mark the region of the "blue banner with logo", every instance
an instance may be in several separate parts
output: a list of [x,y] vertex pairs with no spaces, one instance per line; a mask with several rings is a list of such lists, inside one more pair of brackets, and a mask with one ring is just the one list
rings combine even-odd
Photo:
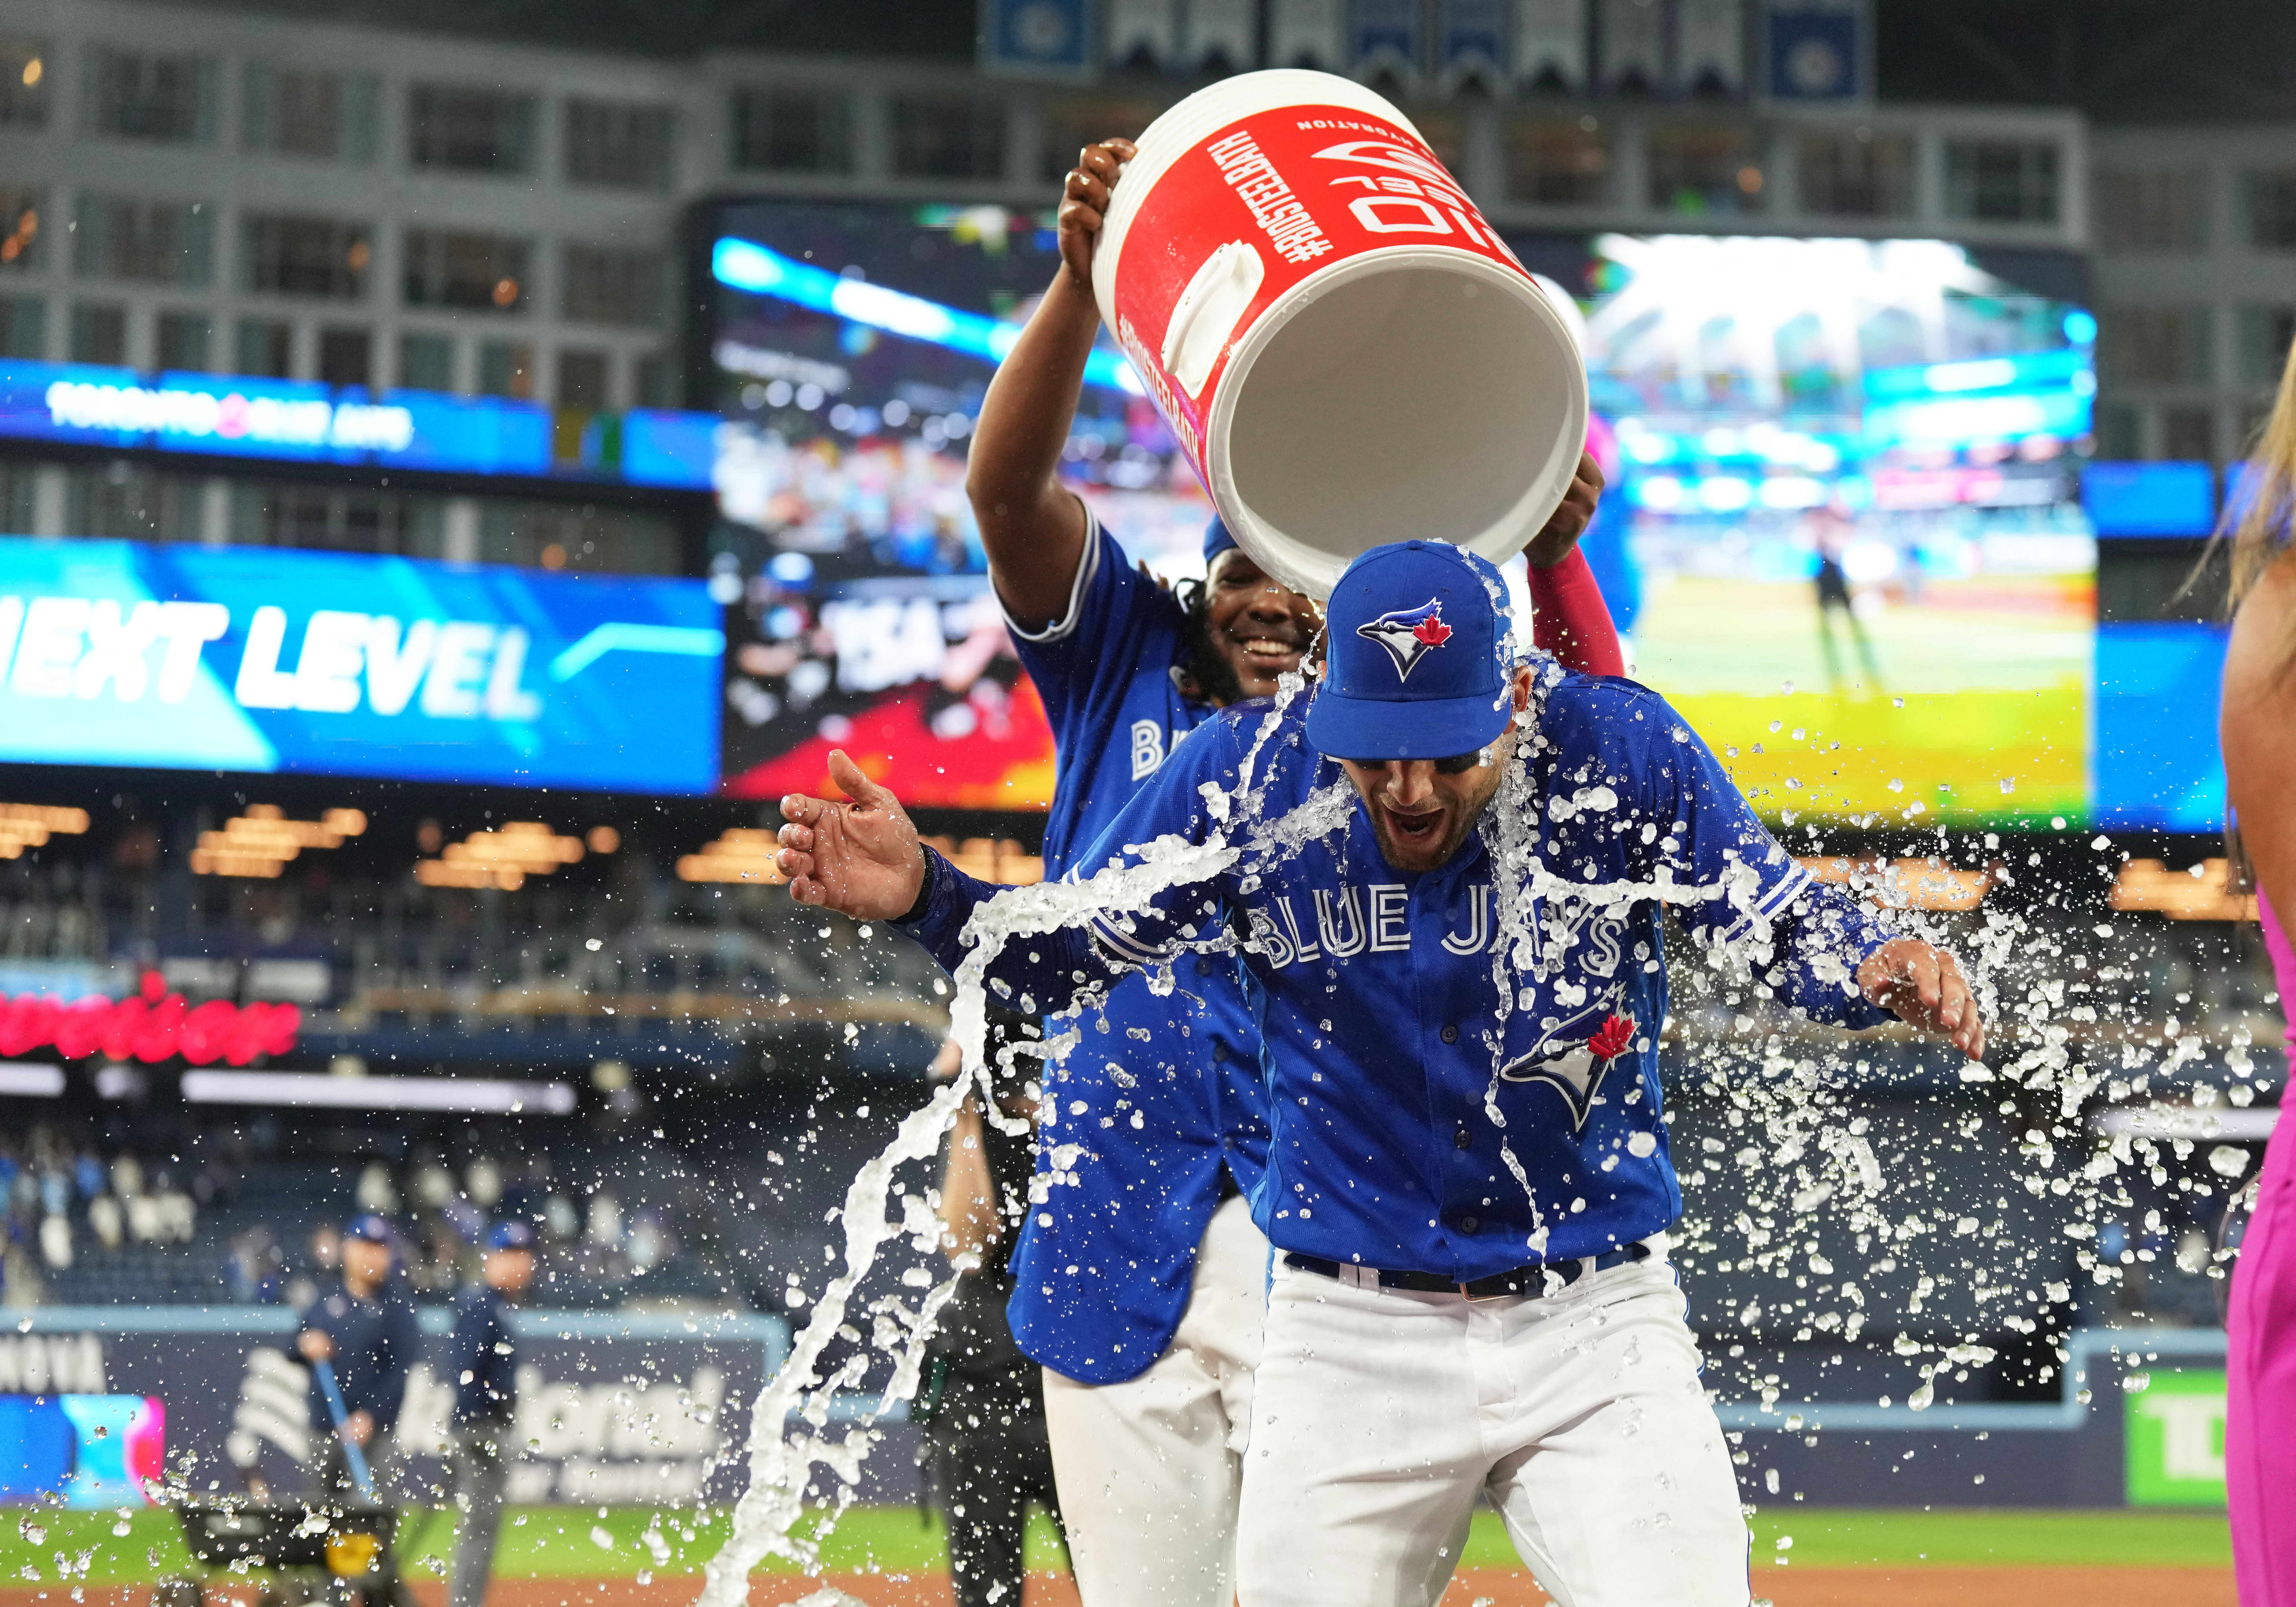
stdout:
[[723,613],[701,581],[572,576],[366,555],[0,537],[0,760],[369,776],[674,794],[705,794],[718,779]]
[[125,367],[0,360],[0,436],[252,459],[366,464],[420,471],[529,477],[620,480],[683,489],[708,489],[708,442],[715,414],[657,411],[599,415],[584,432],[578,456],[556,455],[552,411],[529,401],[410,390],[384,390],[231,375],[168,372],[146,375]]

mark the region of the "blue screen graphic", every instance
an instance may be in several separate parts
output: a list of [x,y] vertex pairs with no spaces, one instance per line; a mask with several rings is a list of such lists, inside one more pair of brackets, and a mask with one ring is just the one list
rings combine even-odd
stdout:
[[2082,501],[2098,537],[2207,537],[2216,522],[2215,479],[2212,466],[2204,462],[2164,461],[2159,462],[2102,462],[2088,463],[2082,474]]
[[2223,829],[2226,816],[2226,783],[2218,742],[2218,711],[2227,630],[2218,625],[2180,622],[2107,623],[2097,628],[2093,753],[2095,824],[2108,829],[2211,832]]
[[670,794],[706,794],[717,782],[723,613],[699,581],[580,577],[362,555],[0,537],[0,760],[385,777]]

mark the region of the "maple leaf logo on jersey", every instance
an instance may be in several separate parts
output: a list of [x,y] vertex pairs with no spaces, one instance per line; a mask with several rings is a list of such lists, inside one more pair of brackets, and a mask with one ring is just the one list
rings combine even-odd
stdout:
[[1357,627],[1357,634],[1382,646],[1395,664],[1400,680],[1406,680],[1413,668],[1430,652],[1444,645],[1454,633],[1440,619],[1440,600],[1433,599],[1417,607],[1388,612]]
[[1507,1082],[1546,1082],[1562,1096],[1571,1114],[1574,1130],[1583,1127],[1599,1083],[1611,1064],[1635,1045],[1637,1025],[1631,1016],[1612,1012],[1607,1004],[1595,1004],[1562,1021],[1541,1035],[1530,1051],[1505,1066],[1499,1075]]

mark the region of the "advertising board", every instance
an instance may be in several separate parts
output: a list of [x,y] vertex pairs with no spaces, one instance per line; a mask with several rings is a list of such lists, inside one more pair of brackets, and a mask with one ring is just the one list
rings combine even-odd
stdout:
[[406,778],[673,794],[706,793],[716,781],[722,612],[701,582],[562,575],[369,555],[0,537],[0,760]]

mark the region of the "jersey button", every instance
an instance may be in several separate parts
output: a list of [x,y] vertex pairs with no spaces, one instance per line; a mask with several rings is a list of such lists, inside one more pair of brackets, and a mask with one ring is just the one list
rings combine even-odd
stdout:
[[1461,1232],[1471,1234],[1476,1233],[1480,1226],[1479,1218],[1472,1216],[1466,1216],[1458,1219],[1457,1226]]
[[1456,1127],[1455,1137],[1455,1146],[1459,1150],[1464,1151],[1472,1148],[1472,1136],[1468,1126],[1462,1124]]
[[1447,1045],[1456,1043],[1458,1037],[1458,1029],[1456,1024],[1447,1022],[1440,1029],[1439,1035],[1441,1041]]

